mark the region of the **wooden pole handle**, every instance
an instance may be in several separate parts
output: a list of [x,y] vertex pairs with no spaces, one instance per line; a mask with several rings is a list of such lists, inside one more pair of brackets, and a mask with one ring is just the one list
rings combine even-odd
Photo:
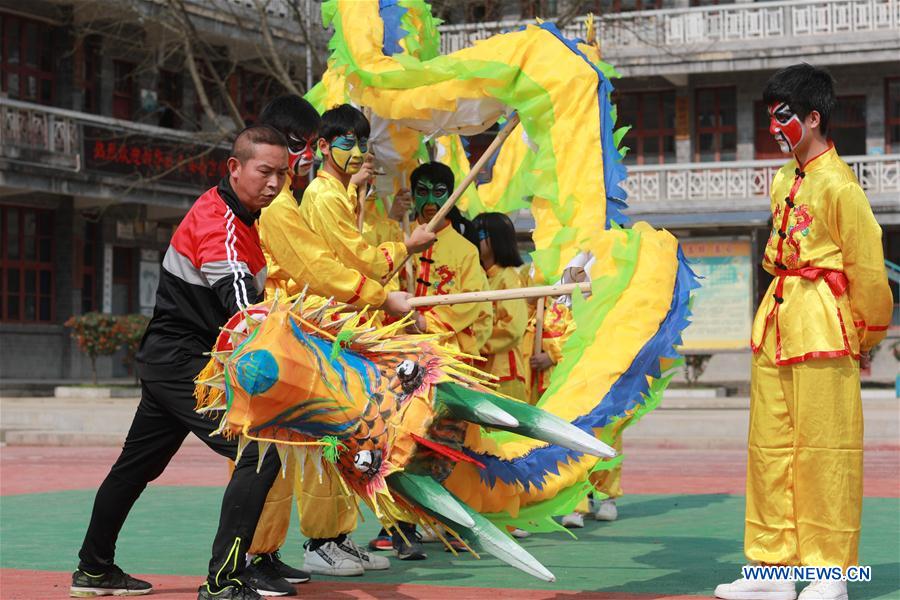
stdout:
[[533,351],[533,355],[539,354],[542,350],[542,341],[544,320],[545,304],[545,298],[543,297],[538,299],[536,308],[535,323],[535,334]]
[[482,302],[495,302],[518,299],[539,298],[554,296],[569,295],[578,290],[586,294],[591,293],[591,281],[579,283],[506,289],[502,290],[491,290],[409,298],[409,305],[414,308],[428,306],[441,306],[465,303]]
[[[451,195],[426,226],[427,231],[434,232],[438,226],[476,178],[479,172],[483,167],[499,149],[503,142],[520,122],[518,114],[514,114],[506,123],[488,147]],[[403,267],[410,257],[408,255],[388,276],[385,280],[390,281]]]

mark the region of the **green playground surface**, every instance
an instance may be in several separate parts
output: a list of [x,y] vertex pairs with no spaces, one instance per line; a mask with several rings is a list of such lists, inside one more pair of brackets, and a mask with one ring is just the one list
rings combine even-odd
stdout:
[[[541,582],[485,554],[480,561],[469,555],[456,557],[434,544],[426,545],[429,560],[413,562],[393,560],[390,571],[370,572],[355,580],[361,585],[372,583],[401,583],[444,586],[648,594],[710,596],[716,584],[737,578],[744,561],[741,553],[744,497],[709,493],[705,495],[630,495],[619,500],[619,520],[608,524],[588,520],[575,539],[563,533],[534,535],[522,541],[523,546],[557,576],[556,583]],[[205,573],[222,494],[222,487],[152,486],[138,500],[118,541],[117,564],[134,573],[198,576]],[[0,506],[0,568],[64,572],[72,571],[90,512],[94,489],[1,496]],[[849,584],[852,599],[900,599],[900,498],[865,498],[860,563],[872,567],[872,582]],[[289,564],[301,566],[303,554],[296,515],[282,557]],[[353,537],[361,546],[376,534],[379,525],[368,511]]]

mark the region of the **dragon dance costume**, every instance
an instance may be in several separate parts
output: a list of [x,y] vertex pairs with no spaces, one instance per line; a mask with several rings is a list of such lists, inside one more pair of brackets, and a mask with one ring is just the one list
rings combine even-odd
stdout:
[[[669,379],[662,367],[673,357],[689,315],[689,294],[697,285],[673,236],[641,222],[624,228],[624,170],[610,98],[612,69],[600,61],[595,47],[565,37],[550,23],[492,37],[446,57],[437,54],[430,11],[422,1],[364,2],[332,0],[323,4],[323,18],[335,27],[328,72],[311,96],[338,97],[365,107],[387,124],[377,154],[384,161],[387,147],[397,150],[404,136],[474,134],[514,110],[521,120],[519,140],[528,147],[518,168],[503,168],[503,149],[494,169],[523,176],[530,196],[522,200],[536,218],[534,261],[539,282],[558,279],[563,266],[580,251],[594,254],[593,295],[573,297],[571,315],[577,326],[562,346],[562,358],[534,406],[497,395],[485,375],[469,363],[488,337],[474,326],[477,315],[464,319],[472,331],[447,341],[441,332],[460,329],[436,309],[473,310],[473,304],[425,310],[426,334],[403,334],[408,319],[382,326],[353,310],[360,302],[327,304],[298,292],[301,280],[287,270],[296,286],[239,316],[246,327],[224,331],[197,391],[199,409],[224,409],[219,433],[239,437],[241,448],[257,439],[262,455],[274,445],[284,464],[291,453],[305,480],[325,473],[343,492],[364,502],[389,528],[401,520],[428,526],[492,554],[534,576],[553,581],[553,575],[505,533],[507,526],[538,532],[559,529],[553,517],[570,513],[591,489],[590,473],[609,467],[620,432],[656,406]],[[435,294],[438,286],[459,286],[463,278],[459,255],[470,250],[473,260],[471,275],[485,278],[474,247],[448,226],[440,231],[428,262],[416,264],[421,295]],[[379,249],[373,261],[385,269],[388,261]],[[439,274],[442,264],[458,272]]]
[[[497,302],[494,306],[493,325],[489,338],[480,351],[487,361],[482,368],[497,379],[499,392],[516,399],[527,401],[524,361],[521,344],[527,326],[528,310],[526,302],[521,299]],[[521,277],[515,267],[503,267],[495,264],[487,270],[488,284],[490,289],[495,290],[518,288],[521,284]]]
[[893,303],[885,272],[880,230],[863,191],[852,171],[831,148],[801,166],[793,159],[777,172],[770,189],[773,225],[762,264],[774,277],[751,328],[753,349],[745,538],[745,553],[750,560],[768,564],[848,567],[857,563],[862,501],[863,427],[858,358],[885,337]]

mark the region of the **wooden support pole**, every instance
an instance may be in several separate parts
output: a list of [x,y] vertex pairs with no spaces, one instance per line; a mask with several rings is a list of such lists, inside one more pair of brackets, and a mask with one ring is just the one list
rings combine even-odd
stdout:
[[439,306],[477,302],[495,302],[518,299],[541,298],[552,296],[570,295],[575,292],[580,291],[586,294],[591,294],[591,282],[587,281],[582,283],[562,284],[546,286],[515,288],[500,290],[491,290],[409,298],[409,305],[414,308],[426,306]]
[[538,299],[536,308],[535,333],[533,352],[533,356],[542,352],[542,341],[544,320],[545,304],[545,298],[543,297]]
[[[504,141],[519,123],[519,118],[517,113],[510,118],[463,180],[456,188],[448,199],[429,222],[425,228],[430,232],[434,232],[462,195],[474,181],[478,173],[483,167],[499,149]],[[404,266],[411,257],[407,256],[385,280],[390,281]]]

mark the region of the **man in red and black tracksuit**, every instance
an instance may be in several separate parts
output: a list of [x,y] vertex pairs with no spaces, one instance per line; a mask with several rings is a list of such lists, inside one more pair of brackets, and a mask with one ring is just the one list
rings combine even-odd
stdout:
[[[267,265],[260,246],[256,223],[259,213],[281,191],[288,168],[287,142],[278,131],[265,125],[245,129],[236,140],[228,164],[229,172],[216,187],[201,195],[176,230],[164,259],[154,312],[137,355],[137,368],[142,384],[142,396],[120,456],[97,492],[91,519],[79,556],[79,566],[73,575],[72,596],[149,594],[153,586],[127,575],[113,563],[116,539],[132,506],[148,483],[160,476],[190,431],[217,453],[233,460],[237,452],[237,440],[208,435],[218,427],[219,418],[195,414],[194,379],[209,359],[203,355],[211,349],[220,329],[233,314],[262,299]],[[261,596],[240,576],[245,566],[245,554],[252,539],[268,491],[280,467],[276,453],[267,454],[257,474],[258,450],[254,442],[245,449],[224,493],[218,530],[213,543],[208,580],[199,590],[199,598],[254,600]]]

